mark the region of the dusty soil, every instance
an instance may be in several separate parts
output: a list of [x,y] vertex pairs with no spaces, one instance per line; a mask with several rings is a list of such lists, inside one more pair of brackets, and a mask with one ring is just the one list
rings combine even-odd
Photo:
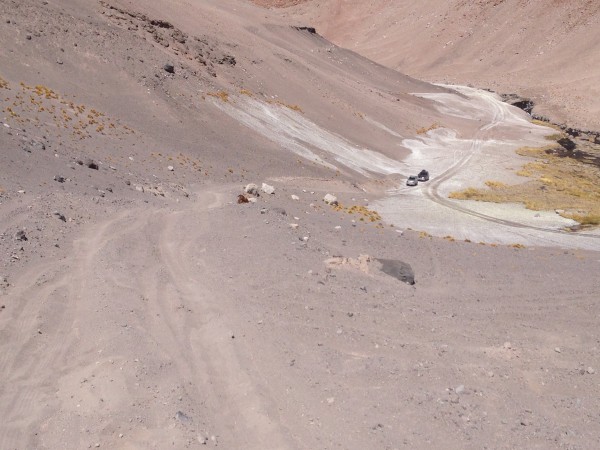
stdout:
[[468,84],[502,93],[516,93],[535,102],[534,112],[555,121],[586,130],[600,130],[600,105],[598,101],[600,80],[600,55],[595,49],[600,38],[600,3],[587,0],[560,1],[550,0],[501,0],[477,1],[451,0],[440,4],[438,0],[408,1],[313,0],[304,2],[295,8],[284,9],[281,13],[316,27],[318,32],[340,46],[354,50],[380,63],[421,79],[437,82]]
[[[417,166],[414,141],[433,142],[441,132],[505,151],[518,141],[544,140],[515,109],[483,107],[472,97],[423,82],[375,63],[296,26],[298,20],[242,1],[168,2],[156,0],[95,2],[72,0],[49,1],[0,2],[0,102],[0,338],[0,448],[245,448],[249,449],[404,448],[595,448],[600,440],[599,417],[598,250],[576,246],[501,245],[493,239],[480,243],[434,237],[379,217],[374,207]],[[273,185],[275,193],[243,194],[247,183]],[[438,148],[437,165],[448,174],[443,148]],[[322,202],[327,192],[338,196],[338,207]],[[238,204],[239,194],[253,201]],[[403,281],[412,272],[415,284]]]

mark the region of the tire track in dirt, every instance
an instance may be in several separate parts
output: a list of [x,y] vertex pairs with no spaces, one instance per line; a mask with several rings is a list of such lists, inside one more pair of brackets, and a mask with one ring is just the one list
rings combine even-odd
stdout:
[[[486,132],[497,126],[501,125],[507,118],[507,110],[508,106],[500,105],[493,101],[489,101],[488,103],[493,111],[493,117],[489,123],[480,127],[475,136],[469,152],[468,152],[445,171],[429,182],[427,188],[423,191],[426,197],[433,202],[457,212],[481,219],[486,221],[513,228],[517,228],[555,235],[569,235],[570,232],[558,229],[551,229],[529,225],[514,221],[502,219],[478,212],[459,205],[454,201],[448,199],[439,193],[439,187],[446,181],[450,179],[465,168],[473,157],[481,151],[483,141]],[[600,239],[600,235],[584,235],[578,234],[581,238]]]
[[[159,251],[170,280],[183,304],[192,306],[195,315],[183,324],[178,324],[176,317],[169,313],[169,308],[164,303],[157,305],[172,334],[173,339],[182,351],[182,357],[192,378],[204,380],[202,384],[212,386],[212,395],[206,400],[215,412],[215,421],[227,436],[237,436],[230,445],[243,445],[247,448],[287,448],[286,440],[279,429],[280,425],[271,419],[262,396],[258,393],[257,382],[244,366],[237,354],[240,344],[232,340],[231,330],[235,328],[236,312],[227,309],[227,299],[222,294],[223,281],[218,274],[212,273],[203,242],[211,225],[208,217],[211,209],[221,203],[217,197],[208,206],[192,212],[184,211],[170,214],[164,218],[162,231],[159,240]],[[173,239],[176,234],[187,238]],[[199,355],[191,360],[188,355]]]

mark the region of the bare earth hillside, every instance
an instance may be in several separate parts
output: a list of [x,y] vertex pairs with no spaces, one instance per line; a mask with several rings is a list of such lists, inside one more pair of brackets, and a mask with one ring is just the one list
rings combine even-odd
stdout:
[[[242,0],[171,1],[159,0],[22,0],[0,2],[0,421],[0,449],[203,449],[364,449],[597,448],[600,440],[599,346],[600,238],[597,228],[580,228],[569,213],[449,199],[450,191],[499,179],[516,186],[527,182],[515,172],[533,159],[514,150],[543,147],[555,130],[532,123],[529,116],[492,93],[464,86],[432,84],[418,79],[463,81],[460,63],[446,73],[436,61],[398,71],[400,60],[383,60],[370,39],[346,49],[329,41],[324,34],[342,43],[353,26],[358,36],[371,36],[355,19],[309,3],[274,10]],[[405,178],[428,168],[432,179],[409,188]],[[493,80],[491,72],[481,70],[471,82]],[[497,83],[511,83],[509,74]]]
[[556,0],[512,0],[476,1],[454,0],[442,2],[436,0],[412,1],[309,1],[284,13],[316,26],[319,32],[336,44],[353,50],[387,66],[418,78],[431,81],[473,85],[503,93],[516,93],[536,102],[535,112],[557,122],[588,130],[600,130],[600,53],[596,51],[600,37],[600,3],[587,0],[560,1]]

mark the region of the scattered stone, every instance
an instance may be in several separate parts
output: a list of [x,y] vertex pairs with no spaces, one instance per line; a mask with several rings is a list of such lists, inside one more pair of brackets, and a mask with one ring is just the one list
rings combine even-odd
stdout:
[[191,417],[190,417],[183,412],[181,411],[177,411],[175,415],[175,418],[181,422],[184,423],[189,423],[192,421]]
[[588,367],[586,371],[589,375],[590,373],[590,375],[595,373],[595,371],[592,367]]
[[323,200],[326,204],[333,205],[338,205],[338,202],[337,197],[331,194],[326,194],[323,199]]
[[164,70],[168,73],[174,74],[175,73],[175,69],[174,65],[170,63],[166,63],[163,67]]
[[339,230],[342,228],[342,227],[338,225],[339,226],[335,226],[334,229]]
[[461,394],[465,392],[465,387],[464,385],[460,385],[454,389],[455,393],[457,394]]
[[90,159],[88,159],[87,161],[86,159],[85,166],[87,167],[94,170],[99,170],[99,165],[94,161]]
[[331,405],[332,404],[335,402],[335,398],[334,397],[331,397],[327,398],[327,403]]
[[558,353],[561,353],[561,351],[560,347],[555,347],[554,351]]
[[57,175],[55,177],[54,175],[54,180],[60,183],[64,183],[66,180],[63,176]]
[[258,187],[256,184],[252,183],[248,184],[247,184],[244,189],[244,192],[252,195],[259,196],[259,192]]
[[28,34],[27,36],[26,34],[26,39],[28,40],[32,40],[32,36]]
[[237,202],[238,204],[249,203],[249,199],[245,196],[243,194],[239,194],[238,197]]
[[300,198],[296,195],[291,195],[291,199],[294,200],[298,201],[299,199]]
[[166,168],[170,171],[174,171],[174,167],[170,165]]
[[18,240],[23,241],[27,241],[28,239],[24,230],[21,230],[17,232],[15,237],[17,241]]
[[290,225],[289,223],[290,228],[294,229],[298,229],[299,225],[295,223],[291,223]]
[[308,236],[305,236],[298,239],[302,240],[300,241],[306,242],[310,239],[309,238]]
[[261,188],[262,192],[266,193],[267,194],[274,194],[275,192],[275,188],[272,186],[265,183],[262,183],[262,187]]

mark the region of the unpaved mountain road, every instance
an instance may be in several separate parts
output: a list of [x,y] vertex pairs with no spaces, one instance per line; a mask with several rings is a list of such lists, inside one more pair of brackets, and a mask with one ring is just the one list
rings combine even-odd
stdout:
[[[53,448],[60,448],[67,438],[82,448],[100,442],[110,448],[178,448],[225,435],[232,448],[240,448],[252,441],[250,448],[285,448],[286,444],[271,421],[255,388],[262,384],[252,379],[254,373],[241,365],[232,333],[239,319],[218,287],[223,282],[205,258],[204,237],[211,232],[206,215],[224,204],[223,193],[203,192],[194,202],[194,208],[176,211],[151,207],[126,211],[91,227],[74,242],[71,255],[66,260],[39,265],[16,280],[15,302],[18,306],[4,322],[1,361],[3,385],[0,394],[3,404],[12,406],[3,420],[4,432],[0,433],[0,448]],[[212,411],[211,415],[203,414],[204,408]]]

